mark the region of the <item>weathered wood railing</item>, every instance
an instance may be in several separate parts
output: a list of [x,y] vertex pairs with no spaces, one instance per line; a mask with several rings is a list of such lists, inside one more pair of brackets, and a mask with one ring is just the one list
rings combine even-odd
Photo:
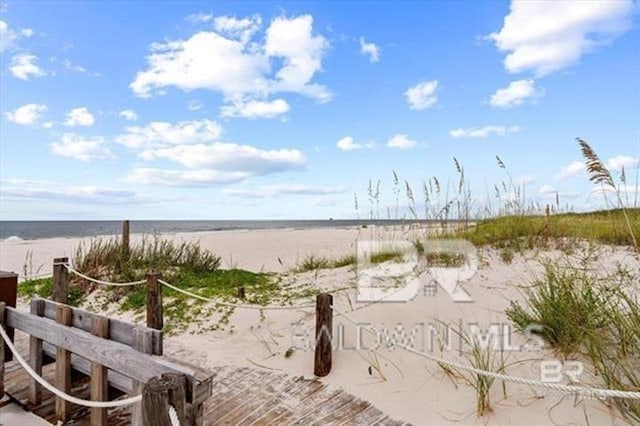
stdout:
[[[42,375],[42,365],[56,361],[56,385],[61,392],[69,393],[72,370],[91,377],[91,400],[106,400],[108,386],[130,395],[144,394],[143,389],[147,384],[154,383],[165,380],[167,374],[176,374],[184,379],[184,414],[189,424],[202,424],[202,403],[212,394],[211,375],[198,369],[158,356],[162,351],[162,332],[143,326],[131,324],[44,299],[34,299],[31,304],[31,312],[24,312],[0,303],[0,313],[4,311],[0,324],[22,331],[30,335],[30,365],[38,375]],[[151,425],[155,420],[150,422],[143,419],[157,419],[158,413],[143,414],[139,408],[146,409],[144,399],[132,416],[136,422]],[[66,421],[69,414],[69,403],[58,397],[56,401],[56,413],[59,420]],[[92,410],[91,424],[106,425],[106,411],[102,408],[96,408]],[[29,396],[32,403],[37,403],[41,397],[41,385],[32,379]],[[4,378],[0,375],[0,383],[4,384]],[[177,390],[166,394],[176,395]],[[156,395],[149,400],[158,400]],[[173,383],[175,379],[168,380]]]

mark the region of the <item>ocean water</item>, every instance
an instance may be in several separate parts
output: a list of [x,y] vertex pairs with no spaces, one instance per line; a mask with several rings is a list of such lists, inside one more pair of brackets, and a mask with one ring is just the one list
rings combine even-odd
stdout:
[[[292,220],[240,221],[217,221],[196,220],[192,221],[130,221],[130,232],[147,234],[162,233],[214,231],[229,230],[283,229],[297,229],[331,227],[348,227],[368,225],[394,225],[414,223],[430,223],[434,221],[420,220]],[[122,221],[0,221],[0,240],[28,240],[61,237],[81,237],[107,235],[119,235],[122,231]]]

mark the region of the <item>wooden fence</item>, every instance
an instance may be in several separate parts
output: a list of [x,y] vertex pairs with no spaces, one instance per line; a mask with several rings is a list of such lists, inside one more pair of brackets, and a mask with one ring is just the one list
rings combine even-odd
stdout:
[[[162,415],[168,418],[167,404],[173,406],[182,424],[202,424],[202,404],[212,394],[211,375],[195,368],[153,354],[161,352],[162,332],[143,326],[135,325],[109,318],[45,299],[33,299],[30,312],[19,311],[0,302],[0,323],[8,328],[21,330],[30,336],[29,351],[29,364],[38,375],[42,377],[42,366],[55,361],[57,388],[66,394],[70,393],[72,373],[91,376],[91,401],[103,401],[107,398],[109,388],[130,395],[143,394],[142,404],[134,405],[133,423],[147,425],[170,424],[161,420]],[[70,414],[70,403],[60,397],[56,397],[55,409],[57,420],[67,421]],[[41,398],[42,386],[31,377],[29,387],[29,401],[36,405]],[[92,408],[91,425],[105,425],[107,416],[106,408]],[[0,371],[0,392],[4,389],[3,367]],[[4,345],[0,345],[0,353],[4,351]]]

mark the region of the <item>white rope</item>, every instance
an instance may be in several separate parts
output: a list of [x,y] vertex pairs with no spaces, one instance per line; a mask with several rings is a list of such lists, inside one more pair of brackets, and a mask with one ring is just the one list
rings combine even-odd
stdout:
[[130,405],[140,402],[142,399],[142,395],[137,396],[115,401],[94,401],[81,399],[65,393],[61,391],[37,374],[18,352],[2,326],[0,326],[0,333],[3,339],[17,360],[30,376],[48,390],[57,396],[69,402],[79,405],[92,408],[112,408]]
[[46,278],[51,278],[53,275],[50,273],[42,273],[44,274],[39,274],[27,276],[19,276],[19,280],[23,282],[24,281],[36,280]]
[[[480,369],[467,365],[437,357],[432,355],[412,348],[408,346],[396,345],[400,348],[414,354],[435,362],[446,365],[455,369],[464,370],[479,375],[509,382],[545,388],[565,392],[572,394],[579,394],[585,396],[594,396],[600,398],[612,397],[625,399],[640,400],[640,392],[606,389],[567,385],[517,377]],[[353,319],[347,314],[337,309],[333,306],[334,311],[355,325],[361,325]],[[372,326],[363,328],[375,335],[379,332]]]
[[88,276],[76,270],[67,264],[63,264],[67,269],[70,272],[75,274],[88,281],[101,285],[122,287],[139,285],[146,282],[146,280],[142,280],[130,282],[119,283],[115,283],[96,279]]
[[159,283],[171,289],[190,297],[198,299],[205,302],[211,302],[218,305],[236,308],[260,310],[292,310],[305,308],[316,307],[314,303],[300,305],[286,306],[268,306],[244,304],[235,304],[226,302],[222,302],[217,300],[204,297],[187,291],[174,286],[167,282],[162,280],[158,280]]

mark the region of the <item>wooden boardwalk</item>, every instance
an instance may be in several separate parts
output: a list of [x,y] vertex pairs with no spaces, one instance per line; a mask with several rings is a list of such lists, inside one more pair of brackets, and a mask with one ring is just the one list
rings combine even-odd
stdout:
[[[213,396],[204,403],[204,424],[210,425],[400,425],[405,423],[393,420],[370,404],[344,391],[325,384],[317,380],[308,380],[297,378],[278,372],[248,368],[218,367],[209,370],[215,374],[213,381]],[[27,396],[29,379],[27,373],[13,360],[6,364],[5,383],[7,393],[28,410],[50,422],[55,424],[55,399],[51,393],[43,389],[42,402],[35,406],[29,404]],[[113,409],[108,412],[108,425],[129,425],[131,417],[128,409]],[[89,377],[74,377],[72,388],[72,395],[89,400]],[[89,425],[89,409],[72,404],[70,425]],[[44,367],[43,374],[48,381],[55,382],[55,365],[51,364]]]

